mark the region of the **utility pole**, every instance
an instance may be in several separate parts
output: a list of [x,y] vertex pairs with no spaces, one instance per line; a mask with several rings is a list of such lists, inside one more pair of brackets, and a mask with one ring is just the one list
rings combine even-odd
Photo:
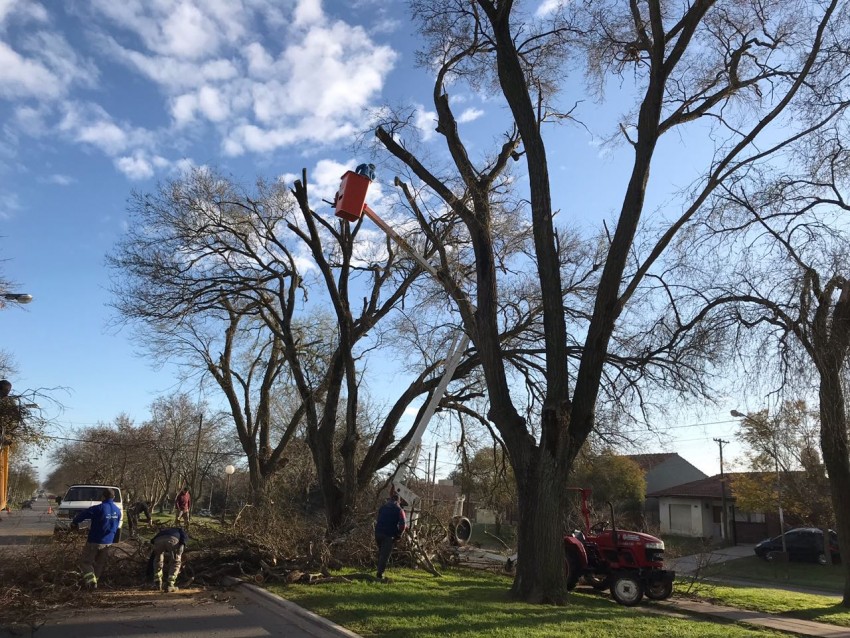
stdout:
[[723,539],[728,542],[729,535],[728,532],[728,518],[725,486],[726,480],[724,472],[723,455],[723,445],[728,444],[729,442],[719,438],[714,438],[713,441],[718,443],[720,452],[720,465],[721,487],[721,497],[722,507],[721,522]]
[[200,496],[196,481],[199,468],[199,454],[203,421],[203,413],[199,414],[199,419],[195,450],[194,457],[194,465],[191,485],[192,503],[197,496]]
[[438,454],[439,444],[435,442],[434,458],[432,479],[431,484],[432,487],[431,492],[431,505],[433,509],[435,503],[436,485],[437,460]]

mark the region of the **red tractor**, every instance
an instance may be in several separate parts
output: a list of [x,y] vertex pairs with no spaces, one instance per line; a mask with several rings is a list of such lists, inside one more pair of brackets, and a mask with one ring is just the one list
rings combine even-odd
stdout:
[[[622,605],[633,606],[640,603],[644,595],[653,600],[664,600],[672,594],[675,572],[663,569],[664,541],[644,533],[620,530],[612,523],[605,521],[590,525],[588,501],[591,490],[584,488],[566,488],[581,493],[581,510],[585,524],[585,532],[576,531],[564,537],[565,556],[568,584],[572,590],[582,578],[596,590],[609,588],[613,598]],[[612,507],[610,519],[614,520]]]

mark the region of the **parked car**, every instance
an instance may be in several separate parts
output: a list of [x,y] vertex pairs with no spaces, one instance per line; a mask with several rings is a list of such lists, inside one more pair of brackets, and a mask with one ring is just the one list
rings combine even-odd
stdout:
[[[795,528],[784,533],[785,543],[790,560],[813,561],[823,565],[828,563],[824,547],[823,530],[816,528]],[[780,556],[783,550],[782,534],[773,538],[764,540],[757,544],[754,549],[756,555],[760,558],[770,561]],[[830,540],[829,544],[833,562],[840,561],[837,532],[829,530]]]

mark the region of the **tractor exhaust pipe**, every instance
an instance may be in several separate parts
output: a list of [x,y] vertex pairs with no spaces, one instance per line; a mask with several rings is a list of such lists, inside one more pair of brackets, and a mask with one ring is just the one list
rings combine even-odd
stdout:
[[612,531],[612,540],[615,547],[619,546],[618,545],[618,538],[613,506],[611,501],[607,501],[607,505],[609,506],[610,516]]

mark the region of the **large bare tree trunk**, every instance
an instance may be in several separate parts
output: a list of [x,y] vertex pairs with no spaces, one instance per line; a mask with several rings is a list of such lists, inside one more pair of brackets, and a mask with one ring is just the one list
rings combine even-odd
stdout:
[[518,561],[511,594],[518,599],[534,603],[565,604],[568,595],[564,563],[562,518],[561,513],[564,478],[551,457],[543,451],[534,455],[525,475],[517,474],[518,502]]
[[821,448],[829,479],[830,492],[839,540],[842,567],[844,574],[844,587],[842,605],[850,608],[850,507],[848,507],[848,494],[850,494],[850,449],[848,445],[848,429],[843,392],[838,379],[821,379],[820,391]]
[[843,606],[850,607],[850,507],[846,504],[850,490],[850,446],[848,442],[848,427],[845,398],[840,374],[845,366],[850,344],[850,282],[845,281],[838,301],[833,309],[831,326],[826,326],[827,309],[822,306],[830,303],[828,294],[817,312],[813,334],[817,354],[816,361],[820,378],[819,392],[821,427],[821,450],[829,478],[830,489],[838,536],[844,574]]

